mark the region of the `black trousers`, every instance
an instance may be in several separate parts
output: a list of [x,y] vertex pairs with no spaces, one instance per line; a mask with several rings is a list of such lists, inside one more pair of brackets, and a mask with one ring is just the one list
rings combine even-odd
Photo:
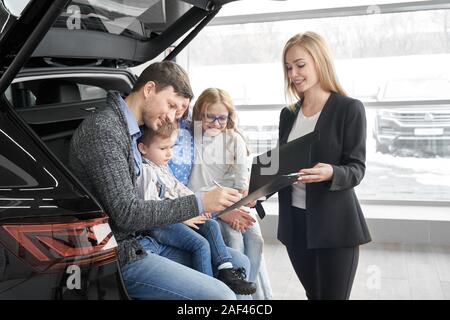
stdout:
[[306,232],[307,232],[306,221],[306,211],[298,208],[293,207],[293,212],[296,220],[293,226],[297,230],[298,238],[293,245],[287,247],[288,254],[296,273],[306,292],[307,298],[311,300],[345,300],[349,299],[358,263],[359,255],[359,246],[346,248],[307,249]]

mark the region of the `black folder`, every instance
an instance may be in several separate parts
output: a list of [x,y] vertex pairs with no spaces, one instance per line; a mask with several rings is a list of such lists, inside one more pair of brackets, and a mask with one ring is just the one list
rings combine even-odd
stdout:
[[[213,215],[218,216],[238,208],[250,202],[275,193],[279,190],[292,184],[298,179],[298,170],[305,168],[309,168],[313,166],[313,156],[314,144],[319,141],[320,135],[318,131],[310,133],[271,150],[254,158],[252,165],[248,196],[242,199],[231,206]],[[260,209],[257,213],[261,216]]]

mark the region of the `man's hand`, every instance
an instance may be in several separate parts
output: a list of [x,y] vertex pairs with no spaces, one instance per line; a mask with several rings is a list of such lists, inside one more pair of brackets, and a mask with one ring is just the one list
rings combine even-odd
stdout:
[[228,207],[241,200],[241,194],[235,189],[224,187],[216,187],[211,191],[204,193],[203,198],[203,206],[205,212],[215,212],[220,211]]
[[218,218],[230,225],[233,229],[238,231],[245,232],[249,227],[253,225],[256,221],[248,212],[241,209],[236,209],[232,211],[222,215]]
[[187,220],[182,223],[190,227],[195,229],[199,229],[200,228],[196,225],[199,224],[204,224],[207,219],[208,221],[208,218],[202,215],[200,215]]
[[212,218],[212,213],[208,212],[204,212],[203,215],[204,216],[207,218]]

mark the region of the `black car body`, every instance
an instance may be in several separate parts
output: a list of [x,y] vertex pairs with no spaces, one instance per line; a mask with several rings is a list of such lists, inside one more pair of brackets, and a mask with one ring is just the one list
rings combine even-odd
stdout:
[[26,1],[5,1],[0,2],[0,68],[0,295],[0,299],[115,299],[128,298],[121,279],[117,258],[117,245],[108,223],[108,217],[97,200],[82,186],[67,166],[68,147],[72,134],[81,122],[92,110],[105,107],[106,90],[117,90],[126,94],[131,88],[136,78],[128,68],[155,58],[182,36],[188,34],[167,58],[172,59],[218,11],[226,1],[166,1],[144,0],[124,2],[115,0],[99,1],[36,0]]

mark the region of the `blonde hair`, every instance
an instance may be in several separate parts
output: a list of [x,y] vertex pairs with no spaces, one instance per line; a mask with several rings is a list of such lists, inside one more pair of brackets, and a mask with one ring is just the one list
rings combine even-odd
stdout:
[[319,82],[324,90],[337,92],[341,95],[346,96],[345,92],[341,86],[338,80],[333,63],[331,53],[323,37],[316,33],[308,31],[308,32],[296,34],[288,40],[284,47],[282,56],[285,86],[285,93],[286,97],[289,102],[291,110],[295,112],[295,104],[297,100],[303,99],[303,95],[297,92],[293,83],[290,81],[285,63],[286,55],[287,51],[295,46],[299,46],[306,50],[310,54],[313,59]]
[[[244,136],[238,128],[237,123],[238,119],[236,109],[228,92],[222,89],[216,88],[208,88],[201,93],[194,105],[193,109],[191,126],[193,127],[196,121],[202,121],[208,107],[216,103],[220,103],[224,105],[227,109],[229,118],[226,127],[226,133],[231,134],[235,132],[240,135],[245,142],[247,141]],[[250,155],[250,151],[246,143],[247,155]]]
[[229,119],[226,126],[226,129],[237,130],[237,117],[236,110],[232,101],[231,97],[225,90],[217,88],[209,88],[204,90],[198,98],[193,108],[192,121],[202,121],[203,117],[206,112],[208,107],[213,104],[217,103],[221,103],[225,106],[227,110],[229,115]]

